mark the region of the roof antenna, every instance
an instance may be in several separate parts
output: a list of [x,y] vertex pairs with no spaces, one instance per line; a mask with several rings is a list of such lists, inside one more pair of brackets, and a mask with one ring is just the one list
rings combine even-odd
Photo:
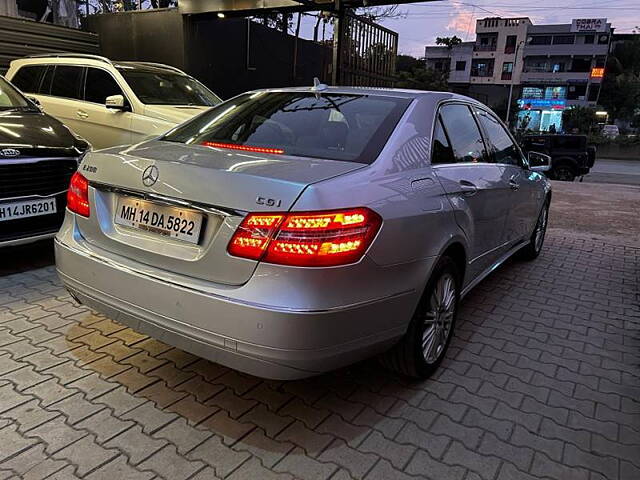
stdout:
[[322,92],[328,89],[327,85],[320,82],[320,80],[316,77],[314,77],[314,81],[313,79],[314,84],[310,91],[312,91],[316,93],[316,97],[319,98],[321,92]]

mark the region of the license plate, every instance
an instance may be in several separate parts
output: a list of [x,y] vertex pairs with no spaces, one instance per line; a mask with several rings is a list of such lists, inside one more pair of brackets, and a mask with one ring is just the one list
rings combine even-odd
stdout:
[[48,198],[50,199],[21,201],[8,203],[0,203],[0,222],[5,221],[37,216],[53,214],[57,211],[55,198]]
[[198,242],[202,225],[202,214],[189,210],[159,204],[131,197],[119,197],[114,220],[116,224],[150,232],[184,241],[195,244]]

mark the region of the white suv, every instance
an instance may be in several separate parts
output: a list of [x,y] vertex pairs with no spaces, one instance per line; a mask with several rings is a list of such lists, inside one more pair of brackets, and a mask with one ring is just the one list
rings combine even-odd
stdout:
[[101,56],[78,54],[52,54],[32,56],[12,61],[5,77],[22,91],[39,102],[45,112],[57,118],[79,135],[85,138],[96,148],[135,143],[164,133],[178,124],[221,102],[220,98],[195,79],[178,69],[167,65],[143,62],[113,62]]

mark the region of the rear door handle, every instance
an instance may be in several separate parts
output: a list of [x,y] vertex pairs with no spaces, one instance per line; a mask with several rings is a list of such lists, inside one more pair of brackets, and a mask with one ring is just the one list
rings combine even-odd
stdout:
[[476,194],[478,189],[477,188],[475,184],[466,180],[460,180],[459,184],[461,190],[465,196],[471,196]]
[[89,118],[88,117],[89,115],[85,111],[79,110],[75,113],[77,113],[77,116],[83,119]]

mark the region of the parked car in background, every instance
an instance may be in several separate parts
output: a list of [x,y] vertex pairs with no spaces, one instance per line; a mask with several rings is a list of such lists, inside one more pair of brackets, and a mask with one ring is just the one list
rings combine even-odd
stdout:
[[85,138],[97,149],[116,145],[131,144],[162,134],[182,122],[221,102],[220,98],[195,79],[176,68],[165,65],[141,62],[113,62],[103,57],[77,54],[52,54],[32,56],[12,61],[6,77],[25,93],[36,98],[44,110],[64,123],[75,132]]
[[533,151],[543,153],[552,157],[552,167],[549,173],[550,178],[557,180],[568,181],[574,181],[576,177],[586,175],[594,165],[596,158],[596,147],[588,144],[586,135],[569,135],[540,134],[524,136],[522,142],[522,149],[526,152]]
[[550,157],[530,152],[532,167],[502,122],[480,102],[451,93],[318,86],[314,87],[254,91],[234,98],[156,139],[126,148],[117,147],[89,154],[72,180],[66,220],[56,239],[56,265],[61,279],[74,298],[94,309],[168,343],[214,361],[264,378],[291,379],[319,374],[384,351],[387,364],[404,375],[428,377],[442,361],[452,336],[459,299],[516,251],[529,260],[539,255],[544,241],[551,195],[549,180],[538,172],[549,168]]
[[603,129],[602,130],[602,135],[609,138],[615,138],[619,136],[620,134],[619,129],[617,125],[604,125]]
[[76,171],[79,160],[89,147],[85,141],[77,137],[59,121],[43,112],[0,76],[0,247],[25,243],[53,237],[62,223],[65,210],[66,194],[71,176]]

